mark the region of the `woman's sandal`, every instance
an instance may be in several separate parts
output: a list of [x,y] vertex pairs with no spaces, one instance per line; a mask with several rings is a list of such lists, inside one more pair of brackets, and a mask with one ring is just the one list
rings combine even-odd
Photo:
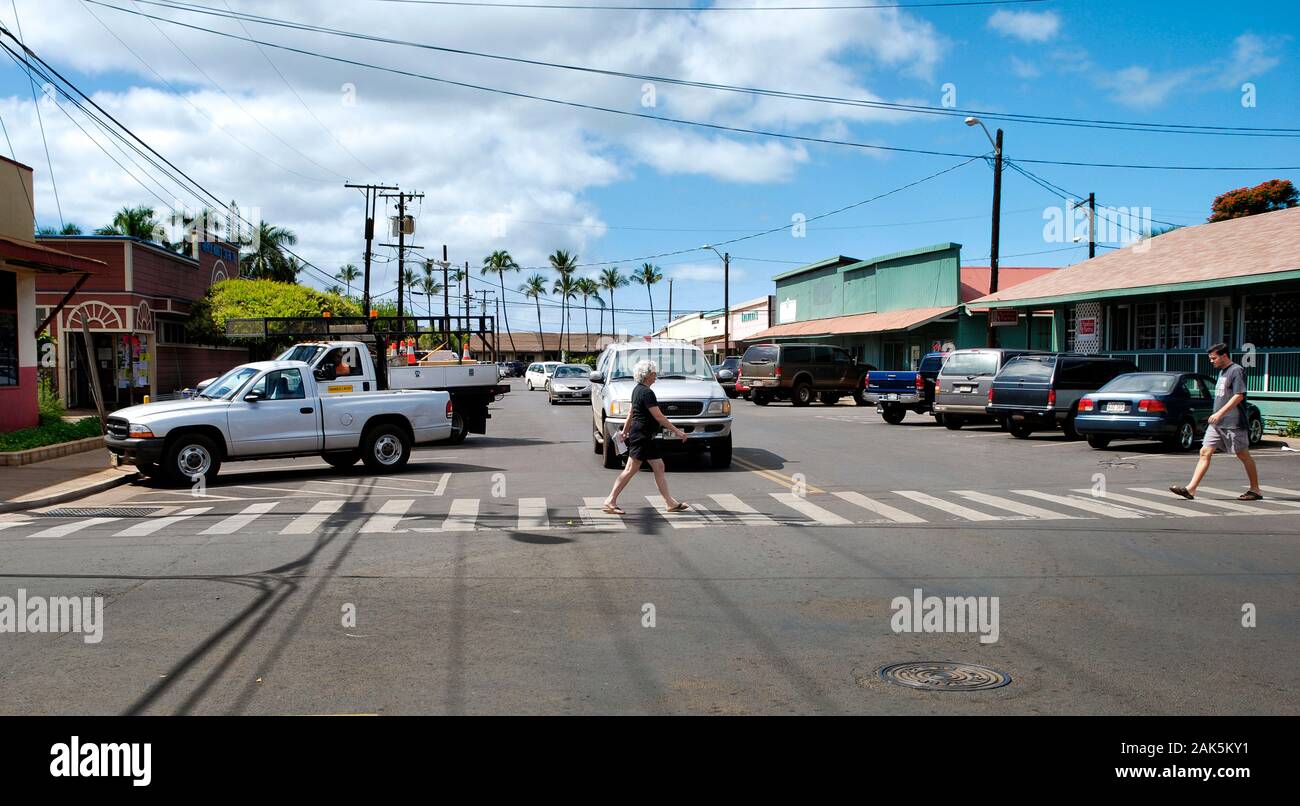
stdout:
[[607,505],[603,505],[602,510],[605,514],[620,515],[626,515],[625,511],[621,508],[617,506]]
[[1237,497],[1239,501],[1258,501],[1263,499],[1263,496],[1259,493],[1253,490],[1249,490]]
[[670,512],[682,512],[688,510],[688,505],[684,502],[679,502],[674,506],[669,508],[665,511]]
[[1189,500],[1194,500],[1194,495],[1188,491],[1187,487],[1174,485],[1174,486],[1169,487],[1169,490],[1174,493]]

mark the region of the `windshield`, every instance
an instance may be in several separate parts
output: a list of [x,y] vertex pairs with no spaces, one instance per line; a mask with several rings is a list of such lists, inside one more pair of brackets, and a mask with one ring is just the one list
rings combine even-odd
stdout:
[[743,361],[750,364],[771,363],[777,360],[778,348],[774,345],[756,345],[749,348],[744,354]]
[[1047,360],[1027,358],[1019,358],[1007,363],[997,377],[997,381],[1032,381],[1043,382],[1050,381],[1055,365],[1055,358]]
[[633,371],[637,363],[643,360],[653,361],[658,367],[657,379],[682,378],[714,380],[713,372],[703,351],[697,348],[675,347],[652,347],[648,348],[621,350],[614,355],[608,378],[614,380],[633,377]]
[[258,370],[252,367],[242,366],[229,371],[203,389],[199,396],[212,399],[225,399],[231,396],[252,377],[257,374]]
[[958,352],[951,355],[942,370],[942,375],[960,375],[983,376],[996,374],[998,366],[997,354],[989,352],[963,353]]
[[586,378],[589,374],[590,370],[585,367],[567,366],[557,368],[553,377],[560,378]]
[[1178,376],[1169,374],[1143,373],[1132,373],[1119,376],[1102,387],[1101,392],[1120,393],[1138,393],[1167,394],[1172,391]]
[[290,348],[280,355],[276,360],[285,361],[299,361],[310,364],[325,350],[325,346],[304,344],[302,345],[296,345]]

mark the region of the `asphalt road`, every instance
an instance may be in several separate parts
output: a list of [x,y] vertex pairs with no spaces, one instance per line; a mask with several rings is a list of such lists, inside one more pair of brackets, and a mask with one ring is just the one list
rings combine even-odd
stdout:
[[[1257,454],[1264,483],[1284,491],[1249,506],[1231,500],[1245,480],[1235,458],[1218,457],[1197,503],[1159,492],[1189,476],[1195,459],[1142,443],[1117,443],[1105,452],[1049,434],[1021,442],[989,426],[951,432],[918,415],[888,426],[870,408],[735,404],[735,464],[723,472],[691,458],[669,461],[669,484],[695,511],[671,518],[652,508],[653,480],[646,472],[624,494],[625,518],[609,518],[587,507],[605,495],[614,477],[593,453],[587,406],[554,406],[520,384],[495,408],[487,436],[419,450],[404,473],[383,477],[330,469],[317,459],[230,464],[203,497],[142,482],[75,503],[76,508],[115,507],[107,513],[17,514],[0,519],[0,596],[104,596],[103,640],[90,645],[78,634],[0,633],[0,713],[296,714],[505,713],[1056,713],[1203,714],[1299,712],[1300,455],[1266,447]],[[998,640],[983,644],[977,632],[894,632],[891,603],[917,588],[926,595],[998,597]],[[878,669],[907,660],[986,664],[1011,676],[1011,684],[993,690],[924,692],[882,682]],[[1242,626],[1248,604],[1256,626]]]

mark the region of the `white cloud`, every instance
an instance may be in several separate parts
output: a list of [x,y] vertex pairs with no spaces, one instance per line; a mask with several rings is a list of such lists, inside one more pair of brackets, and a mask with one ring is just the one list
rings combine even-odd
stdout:
[[1181,92],[1204,92],[1209,90],[1236,89],[1245,81],[1256,79],[1281,63],[1280,52],[1290,37],[1264,37],[1247,33],[1234,38],[1231,53],[1208,63],[1164,71],[1154,71],[1144,66],[1136,65],[1112,71],[1093,69],[1100,85],[1111,90],[1112,99],[1124,105],[1136,108],[1149,108],[1163,105],[1171,96]]
[[999,10],[989,18],[988,27],[1005,35],[1025,42],[1038,43],[1049,41],[1059,33],[1061,22],[1059,15],[1054,11],[1035,12],[1031,11],[1017,11]]

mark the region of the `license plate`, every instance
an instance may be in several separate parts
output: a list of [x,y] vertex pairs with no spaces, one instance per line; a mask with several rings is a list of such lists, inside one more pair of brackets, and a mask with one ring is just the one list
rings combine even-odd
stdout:
[[1128,404],[1121,402],[1111,402],[1106,404],[1105,409],[1106,413],[1124,413],[1128,411]]
[[969,385],[960,385],[955,387],[955,391],[959,393],[973,393],[977,387]]
[[888,393],[885,397],[886,400],[894,401],[898,400],[898,394],[894,393]]

